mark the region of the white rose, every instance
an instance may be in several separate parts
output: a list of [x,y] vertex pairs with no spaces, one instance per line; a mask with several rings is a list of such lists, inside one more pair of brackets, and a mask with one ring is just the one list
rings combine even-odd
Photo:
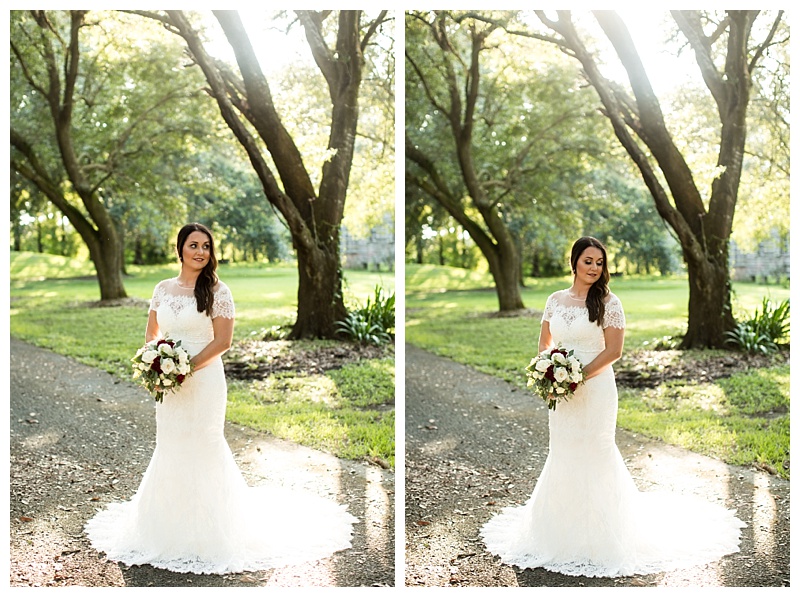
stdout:
[[582,374],[578,373],[574,373],[571,377],[571,381],[575,383],[580,383],[582,380]]
[[555,393],[559,394],[563,394],[567,391],[562,387],[556,387],[555,389]]
[[165,356],[171,356],[175,354],[173,347],[166,343],[162,344],[158,347],[158,348],[161,354]]
[[555,353],[552,357],[552,361],[557,364],[562,365],[566,365],[567,361],[565,357],[560,353]]
[[178,367],[178,370],[180,374],[185,375],[189,373],[190,373],[191,367],[189,363],[187,362],[181,362]]
[[161,365],[162,371],[166,374],[170,374],[176,371],[176,367],[175,363],[172,359],[168,358],[161,359]]
[[153,362],[159,355],[158,351],[152,350],[146,350],[142,355],[142,361],[149,364]]
[[169,379],[164,379],[163,382],[163,386],[170,386],[172,385],[172,381]]
[[554,374],[556,381],[560,383],[565,381],[569,378],[569,374],[565,368],[561,367],[556,368]]
[[535,369],[538,371],[542,372],[546,372],[551,365],[552,363],[547,359],[540,359],[536,364]]

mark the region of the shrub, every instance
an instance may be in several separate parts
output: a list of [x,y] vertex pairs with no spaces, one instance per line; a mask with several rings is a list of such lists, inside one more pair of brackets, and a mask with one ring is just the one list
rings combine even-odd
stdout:
[[391,342],[393,338],[391,331],[395,328],[395,294],[386,295],[380,286],[376,285],[373,297],[368,297],[366,304],[349,312],[345,320],[336,322],[337,330],[351,339],[358,342],[379,345]]
[[386,296],[382,288],[376,284],[373,297],[368,297],[366,304],[363,308],[356,310],[361,313],[370,325],[377,325],[384,331],[388,333],[395,328],[395,296],[393,292],[391,295]]
[[775,306],[769,298],[765,297],[760,308],[756,310],[753,316],[749,319],[739,322],[734,329],[726,333],[727,342],[746,352],[767,354],[778,351],[780,342],[789,336],[789,303],[788,299]]

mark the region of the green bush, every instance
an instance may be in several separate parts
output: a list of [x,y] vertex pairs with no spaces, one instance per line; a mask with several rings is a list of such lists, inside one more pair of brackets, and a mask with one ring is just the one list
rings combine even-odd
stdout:
[[376,284],[373,296],[367,298],[366,304],[350,311],[345,320],[336,322],[338,331],[353,340],[362,343],[381,345],[392,341],[392,332],[395,326],[395,294],[386,295],[380,286]]
[[746,352],[767,354],[779,350],[779,345],[781,341],[788,337],[789,329],[789,300],[787,299],[775,306],[769,298],[765,297],[762,301],[761,308],[756,310],[752,317],[738,323],[734,330],[727,332],[727,342]]
[[364,316],[359,312],[349,312],[345,320],[336,322],[337,331],[348,337],[352,340],[364,344],[372,344],[379,345],[391,342],[391,336],[376,324],[370,324]]
[[366,321],[371,325],[376,325],[382,330],[388,333],[395,328],[395,294],[385,295],[382,287],[376,284],[373,296],[367,298],[365,306],[357,311],[362,314]]

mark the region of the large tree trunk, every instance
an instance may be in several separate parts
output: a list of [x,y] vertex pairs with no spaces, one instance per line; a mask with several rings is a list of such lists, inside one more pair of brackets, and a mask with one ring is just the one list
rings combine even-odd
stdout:
[[728,255],[727,250],[720,257],[724,262],[705,260],[687,263],[689,282],[689,311],[692,316],[688,319],[688,328],[681,345],[687,348],[721,347],[720,338],[725,338],[725,332],[733,328],[735,323],[731,310],[731,288],[727,260]]
[[524,308],[519,281],[520,260],[516,252],[510,254],[501,254],[499,250],[491,254],[489,260],[489,268],[495,282],[500,311],[512,311]]
[[95,267],[101,294],[101,300],[113,300],[127,297],[123,282],[120,243],[119,239],[106,239],[102,242],[97,241],[89,245],[91,259]]
[[297,319],[288,338],[292,339],[307,338],[320,336],[320,330],[335,329],[336,322],[344,320],[348,315],[342,299],[341,270],[338,250],[328,250],[316,247],[310,250],[298,247],[299,278]]

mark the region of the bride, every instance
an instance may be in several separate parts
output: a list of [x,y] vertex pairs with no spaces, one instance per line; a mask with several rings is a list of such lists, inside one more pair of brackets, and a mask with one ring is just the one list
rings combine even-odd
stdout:
[[625,320],[620,298],[609,292],[605,246],[594,237],[582,237],[574,243],[570,259],[574,277],[572,287],[553,293],[546,302],[538,346],[540,352],[558,344],[573,350],[584,366],[585,382],[567,402],[559,402],[556,409],[549,412],[549,454],[530,498],[523,506],[507,507],[482,527],[481,535],[488,550],[504,562],[524,568],[541,568],[573,576],[612,577],[644,574],[707,563],[739,550],[740,530],[745,525],[727,509],[693,497],[657,492],[639,492],[615,444],[617,392],[612,365],[622,354]]
[[265,569],[320,559],[351,546],[352,524],[357,520],[338,504],[309,493],[266,487],[249,488],[234,460],[223,434],[227,389],[221,356],[230,346],[233,334],[235,310],[229,287],[217,279],[213,237],[207,227],[197,223],[185,225],[178,234],[177,251],[182,265],[179,276],[158,283],[152,296],[145,341],[167,336],[180,341],[192,356],[193,372],[178,390],[167,394],[156,405],[156,448],[138,490],[130,501],[110,504],[87,523],[85,529],[94,548],[107,554],[108,559],[130,565],[147,564],[177,572],[222,574]]

